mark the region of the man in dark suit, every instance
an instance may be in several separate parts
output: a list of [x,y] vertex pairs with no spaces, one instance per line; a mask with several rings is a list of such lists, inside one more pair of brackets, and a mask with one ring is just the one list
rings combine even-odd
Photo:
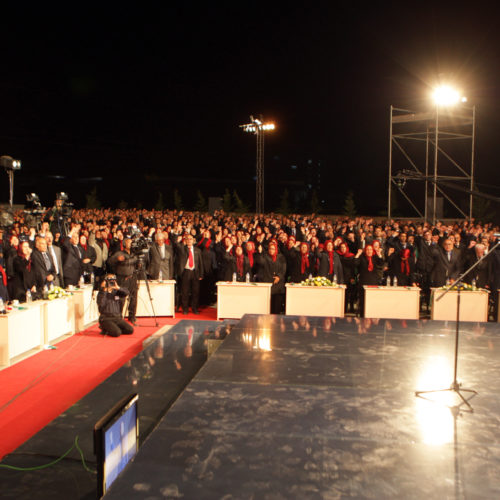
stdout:
[[432,287],[440,287],[445,285],[448,279],[452,281],[456,280],[461,272],[461,259],[459,253],[453,246],[453,242],[449,239],[444,239],[442,247],[437,247],[434,252],[434,263],[431,275]]
[[35,247],[36,247],[31,256],[33,269],[35,273],[36,286],[38,290],[43,290],[44,287],[54,282],[55,276],[55,267],[51,256],[47,250],[47,243],[44,236],[37,236],[35,242]]
[[[192,235],[187,234],[183,245],[176,244],[176,249],[178,253],[177,266],[177,274],[180,278],[181,298],[182,309],[184,314],[188,313],[190,294],[191,296],[191,306],[193,314],[199,314],[198,310],[200,283],[204,274],[201,250],[193,245],[194,239]],[[183,238],[179,235],[178,242]]]
[[434,255],[437,249],[436,244],[432,239],[432,234],[430,230],[424,232],[423,236],[416,236],[416,243],[418,257],[416,264],[416,270],[419,275],[419,284],[422,290],[422,301],[421,306],[424,307],[424,303],[430,310],[430,299],[431,275],[434,265]]
[[74,286],[78,284],[79,280],[83,273],[83,264],[90,262],[90,259],[84,257],[84,253],[83,249],[79,244],[79,240],[78,227],[73,227],[69,234],[69,238],[65,239],[63,244],[64,256],[63,269],[65,286],[72,285]]
[[60,247],[53,245],[54,238],[52,232],[47,232],[45,236],[47,243],[47,251],[51,256],[54,263],[54,285],[60,287],[64,287],[63,263],[62,258],[62,253]]
[[172,246],[166,244],[164,232],[156,232],[155,243],[150,247],[149,254],[149,263],[147,271],[150,278],[156,280],[160,279],[163,280],[171,280],[173,277],[173,251]]

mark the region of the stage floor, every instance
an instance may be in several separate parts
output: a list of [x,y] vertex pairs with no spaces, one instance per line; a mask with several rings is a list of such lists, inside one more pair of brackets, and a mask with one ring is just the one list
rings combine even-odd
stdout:
[[[415,391],[448,388],[453,378],[454,322],[312,318],[246,315],[199,372],[144,443],[135,459],[112,486],[106,498],[265,499],[285,499],[390,498],[419,499],[500,498],[500,439],[499,435],[500,399],[497,384],[500,371],[500,330],[497,324],[462,323],[458,379],[479,393],[471,401],[475,413],[452,411],[442,404],[415,397]],[[452,398],[447,404],[459,404]]]
[[[141,444],[148,436],[171,405],[207,359],[211,341],[224,339],[236,321],[199,321],[186,319],[181,321],[160,337],[152,337],[146,348],[119,369],[107,379],[12,453],[5,457],[1,464],[25,468],[36,468],[49,463],[62,456],[74,444],[76,436],[89,470],[95,470],[96,466],[93,445],[93,428],[95,423],[120,399],[135,392],[139,394],[139,439]],[[74,448],[65,458],[53,466],[39,470],[10,470],[0,467],[0,498],[25,499],[33,500],[80,499],[96,500],[97,476],[84,469],[79,452]],[[50,400],[39,401],[40,405],[50,404]]]

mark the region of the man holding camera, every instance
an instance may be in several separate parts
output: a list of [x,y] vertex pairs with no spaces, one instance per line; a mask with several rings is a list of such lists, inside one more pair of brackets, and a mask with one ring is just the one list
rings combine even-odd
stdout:
[[132,334],[134,330],[132,326],[123,319],[121,313],[123,300],[129,293],[127,289],[118,287],[116,276],[109,273],[101,283],[97,297],[97,301],[99,312],[99,323],[102,335],[108,335],[116,338],[122,334]]
[[[136,323],[137,296],[138,291],[137,274],[136,269],[137,267],[138,257],[131,252],[132,243],[132,239],[128,235],[123,241],[123,250],[118,251],[109,258],[108,262],[111,267],[116,273],[117,282],[119,286],[125,288],[129,293],[128,315],[128,319],[134,326]],[[124,302],[122,299],[122,306]]]

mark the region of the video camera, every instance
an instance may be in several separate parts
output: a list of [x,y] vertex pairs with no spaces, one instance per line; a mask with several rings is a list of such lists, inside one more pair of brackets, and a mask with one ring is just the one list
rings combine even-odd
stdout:
[[72,213],[74,206],[74,204],[68,201],[69,199],[68,195],[64,192],[61,192],[56,194],[56,201],[60,200],[62,203],[60,207],[61,215],[64,217],[70,217]]
[[130,226],[127,230],[127,235],[132,239],[131,250],[130,248],[132,254],[140,257],[145,256],[148,252],[152,242],[151,238],[145,237],[139,229],[135,226]]
[[41,204],[39,197],[36,193],[28,193],[26,196],[26,202],[24,211],[25,217],[25,222],[28,227],[34,227],[39,228],[41,224],[42,217],[45,212],[45,208]]

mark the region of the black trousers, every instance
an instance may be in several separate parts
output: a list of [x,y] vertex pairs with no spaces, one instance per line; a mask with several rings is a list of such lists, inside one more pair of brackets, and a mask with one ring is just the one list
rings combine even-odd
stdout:
[[183,311],[188,311],[190,300],[189,300],[191,296],[191,306],[193,311],[196,311],[198,308],[199,300],[200,284],[200,280],[196,276],[195,272],[190,270],[184,269],[181,276],[181,303]]
[[99,324],[101,328],[102,333],[113,337],[117,337],[123,334],[132,334],[134,330],[132,326],[123,319],[118,317],[100,317],[99,320]]
[[[129,294],[128,298],[129,300],[127,315],[130,320],[134,320],[136,318],[137,302],[138,287],[137,278],[135,274],[129,276],[121,275],[117,275],[117,284],[122,287],[128,290]],[[121,304],[123,310],[124,298]]]

